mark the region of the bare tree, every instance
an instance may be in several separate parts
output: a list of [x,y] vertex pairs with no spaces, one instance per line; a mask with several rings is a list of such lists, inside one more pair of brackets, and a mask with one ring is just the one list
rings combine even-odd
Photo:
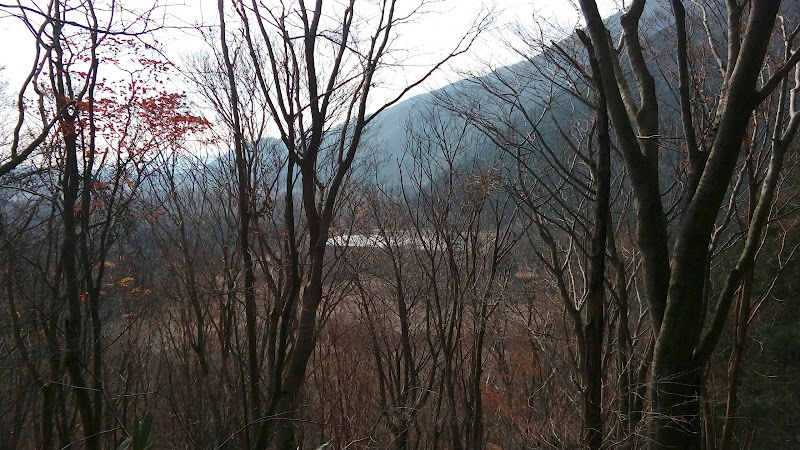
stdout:
[[709,290],[709,250],[718,214],[725,198],[731,192],[729,183],[741,154],[741,146],[754,111],[766,99],[775,94],[790,96],[790,74],[796,67],[800,54],[794,47],[796,33],[787,35],[785,56],[768,79],[760,79],[781,1],[727,2],[727,55],[720,59],[721,91],[709,126],[698,126],[697,113],[692,107],[690,44],[686,30],[686,8],[680,0],[671,1],[675,25],[672,36],[677,47],[678,87],[683,140],[689,169],[678,222],[670,234],[667,227],[667,209],[662,202],[659,182],[660,150],[663,135],[655,80],[641,39],[641,22],[645,11],[646,1],[635,1],[620,19],[624,47],[638,94],[634,95],[622,70],[619,51],[613,47],[595,1],[582,0],[580,4],[597,54],[611,121],[630,176],[636,200],[639,247],[643,255],[644,280],[654,330],[657,335],[654,357],[651,407],[650,448],[700,448],[701,436],[699,395],[702,384],[702,372],[718,340],[735,294],[753,260],[754,252],[762,234],[786,151],[794,136],[799,122],[792,97],[781,109],[780,132],[776,136],[770,171],[759,197],[757,211],[750,222],[748,237],[736,265],[727,275],[721,290]]
[[[130,88],[120,93],[111,84],[102,85],[98,74],[114,51],[117,57],[144,50],[123,36],[137,34],[129,23],[118,28],[102,15],[104,6],[89,2],[75,8],[62,2],[50,2],[45,10],[9,6],[36,35],[37,53],[35,66],[18,96],[19,115],[14,134],[10,159],[2,168],[17,199],[32,199],[29,218],[36,225],[29,229],[5,230],[8,269],[7,296],[10,311],[27,311],[26,321],[15,321],[15,351],[21,355],[32,383],[39,387],[42,396],[41,445],[47,449],[56,444],[53,428],[62,447],[76,440],[85,441],[89,449],[111,445],[118,431],[125,431],[108,396],[106,369],[111,358],[104,357],[111,346],[106,340],[109,328],[102,317],[110,311],[105,300],[113,251],[120,249],[120,237],[130,230],[133,218],[147,214],[136,202],[138,190],[155,153],[175,150],[202,120],[185,112],[179,98],[158,90],[145,94],[148,86],[137,86],[143,73],[159,78],[165,65],[139,67],[130,71]],[[23,141],[22,128],[35,121],[26,115],[28,86],[32,87],[42,130],[23,151],[17,148]],[[22,261],[17,257],[27,244],[14,240],[16,235],[40,233],[48,251]],[[41,328],[47,345],[37,351],[22,338],[30,324]],[[42,305],[29,295],[43,288],[52,304]],[[145,31],[150,25],[144,16],[131,22]],[[20,166],[29,171],[14,179],[7,173]],[[25,266],[36,268],[36,277],[21,276]],[[43,372],[39,359],[48,359],[48,372]],[[58,133],[52,133],[52,123],[58,124]],[[28,157],[37,149],[41,156]],[[76,415],[70,418],[74,404]]]
[[[245,302],[249,311],[254,311],[252,264],[250,253],[247,195],[250,189],[243,174],[245,152],[250,143],[244,141],[239,99],[243,94],[236,82],[237,59],[249,58],[257,88],[287,154],[281,190],[284,194],[284,246],[287,251],[279,269],[285,273],[287,288],[271,307],[266,347],[268,351],[265,383],[268,393],[265,403],[261,403],[261,376],[256,348],[256,329],[252,312],[248,312],[249,367],[253,415],[259,421],[267,420],[258,427],[255,447],[289,448],[293,440],[293,419],[299,406],[308,363],[313,353],[319,330],[318,312],[324,296],[323,279],[327,239],[335,216],[337,199],[351,169],[367,125],[379,114],[424,80],[448,59],[467,50],[483,23],[479,22],[448,56],[432,66],[431,71],[409,85],[395,98],[368,112],[369,103],[380,69],[386,67],[397,26],[411,19],[418,9],[403,14],[394,0],[371,4],[351,1],[343,5],[331,5],[318,0],[311,6],[302,1],[288,5],[270,7],[242,1],[232,2],[245,41],[236,60],[228,47],[229,36],[223,0],[219,2],[222,57],[226,68],[239,182],[239,238],[245,273]],[[307,235],[298,233],[301,226],[307,230]],[[293,199],[296,193],[300,198],[299,206]]]

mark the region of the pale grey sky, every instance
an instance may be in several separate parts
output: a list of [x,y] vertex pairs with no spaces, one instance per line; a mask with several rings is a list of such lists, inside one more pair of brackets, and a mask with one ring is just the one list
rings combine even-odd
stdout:
[[[436,60],[456,45],[458,37],[465,33],[474,19],[482,10],[493,8],[497,13],[493,32],[485,33],[471,52],[455,61],[453,68],[461,70],[477,69],[488,64],[495,67],[519,60],[499,42],[498,35],[506,24],[516,21],[533,22],[536,18],[558,23],[564,29],[569,30],[580,24],[574,3],[568,0],[437,0],[427,7],[431,12],[420,16],[415,23],[405,25],[400,30],[401,46],[408,50],[412,65],[420,65],[419,72],[427,62]],[[23,27],[18,19],[0,16],[0,42],[7,43],[0,55],[0,66],[6,67],[0,74],[0,80],[7,80],[9,91],[14,92],[27,74],[33,61],[34,42],[30,33]],[[216,0],[173,0],[161,3],[169,25],[216,24]],[[208,45],[189,31],[173,30],[159,32],[158,39],[161,48],[176,64],[180,63],[182,55],[191,52],[204,51]],[[424,87],[436,88],[458,77],[451,71],[442,71]],[[117,0],[123,7],[145,9],[154,0]],[[613,0],[601,0],[600,4],[606,15],[615,9]],[[44,0],[29,0],[22,3],[33,7]],[[404,79],[397,79],[394,89],[400,89],[404,83]],[[401,0],[400,5],[412,5],[411,0]],[[415,71],[411,68],[406,76],[413,79]],[[389,84],[388,91],[393,89]]]
[[[408,55],[401,68],[391,68],[378,73],[378,85],[372,90],[369,109],[374,110],[398,95],[410,82],[415,81],[454,47],[482,12],[491,9],[496,13],[490,30],[484,32],[469,52],[455,59],[429,79],[406,94],[404,99],[442,87],[461,78],[466,74],[484,73],[492,69],[517,62],[522,59],[502,42],[512,24],[551,24],[553,30],[541,29],[555,39],[559,33],[569,32],[583,23],[572,1],[568,0],[427,0],[427,13],[419,15],[418,19],[397,29],[398,41],[394,44],[406,51],[394,55]],[[147,38],[180,69],[187,53],[208,53],[218,42],[217,29],[210,29],[212,43],[208,43],[199,37],[196,27],[202,24],[215,27],[218,22],[216,0],[116,0],[123,7],[147,10],[156,2],[163,5],[157,15],[168,27]],[[0,84],[5,83],[7,96],[2,109],[13,107],[8,101],[17,94],[33,63],[35,43],[30,32],[24,28],[18,19],[0,15],[0,42],[9,43],[0,54],[0,65],[6,68],[0,72]],[[125,74],[106,63],[101,69],[101,77],[125,79]],[[173,78],[173,90],[191,92],[195,89],[182,77],[176,74]],[[607,15],[616,10],[616,0],[599,0],[602,14]],[[409,8],[419,4],[419,0],[399,0],[398,6]],[[45,4],[50,0],[21,0],[29,5]],[[9,124],[0,123],[0,133],[4,133]],[[204,110],[204,102],[198,99],[197,106]],[[98,4],[115,0],[96,0]],[[213,109],[206,112],[213,118]]]

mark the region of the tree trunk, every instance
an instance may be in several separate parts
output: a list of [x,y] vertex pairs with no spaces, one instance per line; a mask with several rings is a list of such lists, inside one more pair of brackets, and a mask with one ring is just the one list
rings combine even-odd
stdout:
[[738,391],[743,365],[744,354],[746,349],[747,331],[749,323],[750,307],[750,300],[752,291],[753,271],[752,266],[745,276],[741,289],[736,317],[736,327],[733,352],[730,358],[728,370],[728,382],[726,400],[726,411],[721,440],[719,450],[732,450],[733,438],[736,421],[736,416],[739,403],[738,398]]
[[611,148],[606,100],[602,85],[602,77],[590,38],[582,31],[578,29],[578,35],[586,48],[590,59],[593,80],[597,93],[595,116],[598,139],[598,164],[595,172],[596,182],[596,190],[594,226],[592,234],[587,301],[587,314],[584,334],[586,342],[585,353],[584,432],[583,445],[590,450],[599,450],[603,443],[602,392],[603,373],[602,360],[605,319],[605,272],[606,246],[610,215],[610,160]]

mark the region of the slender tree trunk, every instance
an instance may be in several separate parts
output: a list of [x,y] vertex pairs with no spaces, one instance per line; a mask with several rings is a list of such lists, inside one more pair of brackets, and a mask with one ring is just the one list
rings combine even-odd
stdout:
[[67,339],[67,352],[65,363],[75,389],[76,400],[86,438],[87,447],[91,450],[100,450],[99,439],[88,388],[84,379],[81,359],[82,351],[82,304],[79,289],[79,279],[76,250],[78,243],[76,229],[75,211],[78,191],[77,149],[74,119],[63,121],[66,156],[64,175],[63,213],[64,233],[61,256],[61,264],[66,286],[65,295],[69,312],[65,325],[65,332]]
[[750,301],[752,292],[753,268],[751,267],[748,271],[743,281],[739,297],[736,316],[736,328],[733,352],[730,358],[728,370],[728,382],[726,400],[726,410],[719,450],[731,450],[733,445],[733,437],[737,419],[736,416],[739,403],[738,396],[738,391],[741,381],[741,376],[746,345],[748,325],[750,312]]
[[[232,112],[236,171],[237,177],[238,212],[239,217],[238,230],[238,242],[243,265],[244,277],[244,296],[248,370],[249,382],[250,412],[253,420],[260,420],[262,412],[261,403],[260,374],[260,367],[258,359],[258,337],[256,321],[256,304],[254,287],[255,281],[254,268],[249,237],[251,216],[250,205],[250,175],[245,158],[245,145],[239,109],[239,100],[234,68],[227,45],[224,8],[223,0],[218,0],[218,11],[220,22],[220,39],[227,78]],[[252,430],[258,430],[261,426],[255,426]],[[248,436],[255,433],[250,429]]]
[[63,52],[61,40],[61,12],[60,4],[57,0],[54,4],[53,41],[54,60],[51,67],[57,72],[52,77],[56,94],[56,108],[59,115],[65,155],[62,176],[62,219],[64,227],[64,234],[60,258],[60,272],[63,276],[65,287],[64,297],[68,307],[68,317],[65,321],[64,327],[67,343],[67,350],[64,364],[71,378],[88,450],[99,450],[100,446],[97,426],[93,412],[89,389],[84,379],[82,358],[83,342],[83,328],[82,299],[80,291],[80,275],[78,271],[78,242],[76,211],[78,205],[80,179],[78,167],[77,117],[78,113],[77,107],[69,104],[68,80],[65,80]]
[[475,342],[475,348],[473,351],[473,362],[472,373],[470,378],[472,383],[472,395],[474,396],[471,415],[471,420],[469,424],[469,437],[468,448],[471,450],[479,450],[483,449],[484,439],[482,394],[480,386],[483,371],[482,364],[485,335],[486,308],[483,305],[480,312],[481,316],[476,319],[480,321],[478,333]]
[[585,354],[584,430],[583,445],[592,450],[599,450],[603,443],[602,392],[602,355],[605,320],[604,316],[605,306],[605,272],[606,246],[610,215],[610,158],[611,148],[609,130],[609,121],[606,106],[606,100],[602,85],[602,77],[590,38],[584,32],[579,30],[578,34],[589,54],[593,79],[597,92],[595,115],[598,138],[598,161],[596,173],[596,191],[594,227],[592,233],[592,238],[589,273],[589,284],[587,298],[587,316],[584,332],[586,343]]

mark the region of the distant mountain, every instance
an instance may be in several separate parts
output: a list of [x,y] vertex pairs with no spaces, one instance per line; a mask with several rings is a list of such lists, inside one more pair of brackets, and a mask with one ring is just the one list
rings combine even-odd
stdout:
[[[556,134],[555,122],[564,121],[575,115],[576,111],[584,112],[588,109],[574,100],[568,93],[553,88],[553,83],[569,81],[558,77],[552,69],[552,59],[548,49],[523,61],[500,68],[484,75],[463,79],[431,92],[415,96],[385,110],[370,124],[364,144],[367,151],[376,150],[375,158],[380,162],[379,178],[388,182],[399,182],[400,170],[407,174],[412,161],[407,152],[410,142],[409,131],[423,126],[424,117],[431,114],[457,121],[464,121],[467,113],[488,121],[494,120],[499,126],[515,114],[521,115],[520,106],[531,116],[538,117],[544,114],[548,116],[540,128],[548,135]],[[579,45],[574,34],[558,43],[560,48],[572,49]],[[501,98],[516,95],[521,100],[514,108]],[[483,148],[475,148],[475,156],[490,150],[491,145],[482,142]],[[613,16],[610,20],[612,30],[618,29],[618,16]]]
[[[579,61],[586,62],[585,51],[574,33],[540,53],[531,56],[526,60],[496,70],[488,74],[460,80],[437,90],[409,98],[383,111],[368,127],[359,156],[378,166],[377,180],[383,184],[400,183],[401,172],[407,177],[411,172],[413,160],[409,153],[412,143],[408,132],[423,129],[426,115],[432,114],[463,122],[470,114],[490,125],[507,126],[512,122],[522,125],[521,114],[540,121],[537,127],[543,139],[557,149],[562,144],[559,127],[578,120],[587,120],[589,108],[566,91],[565,87],[581,89],[588,95],[589,90],[577,72],[554,66],[554,55],[564,50]],[[680,115],[676,81],[677,67],[674,56],[674,21],[669,1],[648,2],[641,22],[642,38],[655,80],[665,135],[674,136],[680,134]],[[701,11],[697,3],[688,3],[687,10],[692,48],[700,49],[708,43],[706,32],[698,21]],[[707,65],[704,82],[708,92],[713,93],[720,82],[709,51],[703,50],[708,57],[694,62],[696,71]],[[724,52],[725,23],[712,17],[709,26],[719,49]],[[477,140],[473,157],[485,157],[499,150],[484,140]],[[613,40],[617,43],[620,31],[620,13],[605,19]],[[677,158],[681,142],[674,140],[663,140],[663,151],[667,158]],[[786,7],[788,15],[800,14],[800,2]],[[711,0],[703,3],[709,12],[713,9],[712,3],[718,2],[722,9],[721,0]],[[514,104],[505,101],[512,96],[520,100]],[[632,95],[638,95],[631,76]],[[623,71],[628,70],[622,57]],[[520,129],[522,134],[530,130]]]
[[[380,167],[379,178],[391,182],[399,181],[401,168],[406,173],[411,162],[406,152],[409,145],[408,127],[417,126],[427,110],[445,116],[458,116],[456,120],[464,120],[464,116],[471,113],[485,121],[501,126],[523,113],[534,119],[542,118],[538,128],[544,139],[554,143],[560,139],[557,124],[566,124],[587,114],[589,108],[560,87],[574,87],[579,74],[554,67],[554,54],[563,49],[572,53],[577,60],[585,62],[587,56],[574,33],[544,51],[518,63],[501,68],[487,74],[458,81],[435,91],[410,98],[384,111],[370,126],[366,146],[377,150],[376,158],[384,164]],[[670,30],[674,24],[669,2],[649,2],[642,20],[644,33],[643,39],[649,53],[675,53]],[[677,87],[672,84],[674,80],[669,74],[678,72],[673,58],[652,58],[662,65],[652,68],[656,76],[658,95],[663,116],[679,118]],[[605,19],[615,41],[620,32],[620,13]],[[698,28],[692,38],[698,40],[705,39],[705,33]],[[513,108],[505,99],[515,95],[519,100]],[[689,6],[688,14],[698,13],[698,6]],[[488,150],[485,144],[483,149],[475,148],[476,156]],[[452,114],[453,109],[460,109],[460,114]]]

